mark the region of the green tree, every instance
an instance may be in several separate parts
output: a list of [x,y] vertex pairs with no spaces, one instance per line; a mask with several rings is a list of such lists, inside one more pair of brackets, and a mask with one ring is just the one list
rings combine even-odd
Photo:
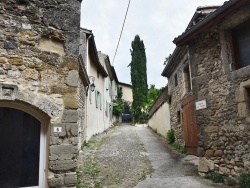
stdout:
[[144,105],[146,110],[148,111],[152,106],[161,93],[164,88],[164,87],[160,89],[155,88],[155,86],[153,83],[148,90],[147,97],[145,105]]
[[113,103],[115,104],[113,107],[113,115],[115,115],[117,117],[121,116],[123,111],[123,103],[122,96],[122,92],[118,86],[117,88],[117,97],[114,101],[113,99]]
[[146,100],[147,92],[148,92],[147,75],[146,56],[144,44],[142,40],[141,41],[139,35],[135,35],[134,41],[132,41],[132,49],[130,50],[132,59],[130,64],[128,65],[132,68],[130,69],[132,86],[133,95],[133,99],[132,108],[133,116],[135,121],[140,121],[141,117],[143,113],[143,107]]

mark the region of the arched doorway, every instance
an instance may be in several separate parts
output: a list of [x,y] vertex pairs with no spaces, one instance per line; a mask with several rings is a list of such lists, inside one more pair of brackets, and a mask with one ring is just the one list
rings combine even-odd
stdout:
[[30,108],[26,107],[22,105],[18,105],[10,103],[0,103],[0,127],[1,131],[0,142],[1,153],[0,158],[0,187],[46,187],[45,173],[46,171],[46,128],[45,121]]

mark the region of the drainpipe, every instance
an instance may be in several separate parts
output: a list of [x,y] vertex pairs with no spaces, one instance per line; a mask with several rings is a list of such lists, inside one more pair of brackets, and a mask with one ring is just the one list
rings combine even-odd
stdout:
[[[85,100],[86,98],[85,103],[86,103],[85,106],[85,126],[86,124],[85,128],[86,126],[85,131],[85,141],[88,142],[87,139],[88,138],[87,135],[88,119],[88,95],[85,95]],[[89,72],[88,68],[89,66],[89,57],[88,59],[89,53],[89,49],[88,45],[89,47],[88,43],[89,45],[89,39],[93,36],[91,35],[87,38],[86,43],[86,65],[87,75]],[[90,90],[85,91],[87,92]],[[91,96],[91,93],[90,94]]]

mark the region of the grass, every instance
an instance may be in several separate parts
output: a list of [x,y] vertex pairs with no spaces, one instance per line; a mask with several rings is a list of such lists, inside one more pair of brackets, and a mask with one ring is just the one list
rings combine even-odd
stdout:
[[[78,168],[77,175],[77,183],[76,187],[79,188],[101,188],[101,182],[97,180],[97,178],[100,172],[99,168],[97,167],[97,163],[95,162],[93,158],[89,157],[88,158],[84,165],[79,169]],[[84,174],[84,179],[83,177]]]
[[222,175],[217,172],[212,172],[205,175],[206,180],[207,179],[210,179],[211,180],[215,183],[224,183],[224,180],[223,175]]
[[244,173],[240,175],[239,178],[239,184],[240,188],[250,188],[250,174]]
[[172,147],[179,152],[183,154],[186,153],[186,149],[178,143],[176,142],[175,142],[171,144]]

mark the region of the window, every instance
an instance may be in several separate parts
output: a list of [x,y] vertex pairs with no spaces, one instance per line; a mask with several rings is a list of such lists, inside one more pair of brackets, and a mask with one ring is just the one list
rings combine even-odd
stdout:
[[232,31],[233,43],[234,53],[235,59],[235,63],[236,69],[237,69],[248,66],[250,65],[250,21],[246,22],[240,25]]
[[174,77],[175,85],[176,87],[178,85],[178,81],[177,72]]
[[188,63],[185,67],[183,73],[184,71],[184,81],[185,93],[189,92],[191,89],[190,73],[189,65]]
[[177,122],[180,123],[181,121],[181,115],[180,111],[181,110],[177,111]]
[[96,89],[95,96],[96,108],[100,108],[101,111],[102,109],[102,100],[101,93],[97,90]]

